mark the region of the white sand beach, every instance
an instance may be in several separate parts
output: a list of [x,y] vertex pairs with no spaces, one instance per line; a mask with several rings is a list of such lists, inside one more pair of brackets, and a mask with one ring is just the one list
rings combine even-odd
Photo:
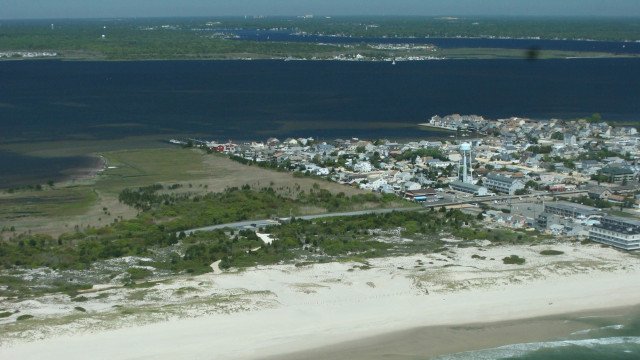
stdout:
[[[152,314],[153,321],[140,321],[141,315],[108,316],[114,303],[123,304],[125,298],[116,296],[124,289],[106,289],[110,297],[91,299],[82,305],[89,311],[74,321],[56,322],[72,304],[42,300],[28,304],[30,311],[44,318],[30,327],[13,328],[14,323],[6,322],[0,326],[0,358],[5,359],[142,359],[253,359],[321,347],[346,341],[420,327],[494,322],[640,304],[640,256],[594,245],[565,244],[549,246],[482,246],[451,250],[445,253],[368,260],[368,264],[358,263],[331,263],[299,266],[279,265],[260,267],[236,273],[210,274],[159,284],[144,293],[144,301],[131,304],[145,310],[152,303],[158,304]],[[525,265],[504,265],[501,259],[513,254],[526,258]],[[545,249],[561,250],[564,254],[556,256],[542,256],[539,252]],[[15,303],[10,308],[26,313],[27,304]],[[192,295],[178,294],[177,289],[196,288]],[[225,301],[202,301],[208,299],[223,295]],[[47,312],[52,306],[59,310]]]

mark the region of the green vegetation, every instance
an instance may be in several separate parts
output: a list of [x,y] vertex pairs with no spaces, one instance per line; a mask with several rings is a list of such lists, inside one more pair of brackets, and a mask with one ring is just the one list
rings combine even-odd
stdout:
[[0,312],[0,318],[5,318],[10,316],[14,313],[12,312],[6,311],[4,312]]
[[[632,160],[630,154],[624,154],[620,153],[607,149],[600,149],[596,150],[591,150],[586,153],[580,154],[577,159],[580,160],[597,160],[599,161],[609,157],[619,157],[626,160]],[[589,148],[586,149],[589,150]]]
[[[117,221],[107,226],[68,233],[61,235],[57,238],[40,234],[20,234],[12,240],[0,243],[0,268],[8,268],[16,266],[37,267],[42,266],[65,269],[73,268],[77,269],[86,268],[95,261],[126,256],[151,256],[153,248],[170,246],[178,243],[179,239],[176,233],[187,229],[216,224],[253,219],[261,219],[278,216],[298,215],[302,208],[316,208],[320,210],[331,211],[351,210],[355,207],[382,206],[398,200],[392,196],[380,196],[373,194],[356,195],[349,197],[342,193],[335,195],[324,189],[317,187],[307,192],[300,190],[296,195],[296,199],[283,197],[270,188],[255,191],[246,186],[241,189],[231,188],[221,193],[210,193],[206,195],[197,195],[187,198],[180,196],[166,196],[155,193],[163,187],[154,186],[133,191],[122,191],[121,200],[144,210],[137,218],[129,220]],[[142,274],[135,273],[130,275],[138,276]]]
[[453,235],[464,240],[487,240],[497,244],[520,244],[540,242],[551,237],[548,235],[544,235],[536,231],[530,232],[506,229],[490,229],[479,226],[468,226],[458,229],[454,229],[452,232]]
[[112,168],[105,172],[100,178],[95,186],[98,190],[118,195],[124,188],[142,187],[159,182],[169,181],[173,182],[186,181],[193,181],[209,176],[202,165],[205,154],[197,150],[187,150],[176,148],[160,148],[158,149],[128,150],[107,152],[103,154]]
[[[103,20],[58,20],[53,30],[49,21],[4,21],[0,51],[55,51],[64,58],[73,59],[139,60],[144,59],[172,59],[307,58],[331,58],[339,54],[348,55],[360,54],[372,58],[407,56],[444,56],[456,58],[524,57],[523,50],[501,49],[444,49],[434,52],[430,49],[417,49],[391,50],[370,48],[367,44],[333,45],[302,42],[263,42],[235,40],[228,29],[266,29],[279,28],[291,32],[362,37],[494,37],[562,39],[639,40],[637,22],[632,19],[528,18],[459,18],[403,17],[344,17],[305,19],[272,17],[260,19],[226,18]],[[577,53],[557,52],[547,52],[543,50],[539,53],[542,58],[571,56]]]
[[547,256],[555,256],[564,254],[564,252],[563,251],[553,250],[543,250],[539,253],[542,255]]
[[16,320],[19,321],[27,320],[30,319],[34,318],[34,316],[26,314],[24,315],[18,316]]
[[0,198],[0,219],[12,220],[26,216],[40,216],[45,217],[58,215],[62,213],[70,216],[82,214],[96,201],[97,195],[93,190],[87,187],[73,186],[74,187],[56,188],[45,191],[11,192],[6,196]]
[[419,156],[424,159],[426,157],[430,157],[438,159],[444,161],[449,161],[448,157],[443,153],[441,149],[437,148],[429,148],[425,149],[420,149],[416,150],[406,151],[396,157],[397,160],[409,160],[414,163],[416,159]]
[[539,146],[535,145],[537,146],[531,146],[527,148],[527,151],[529,151],[535,154],[547,154],[551,153],[552,149],[552,146]]
[[611,202],[601,199],[592,199],[591,197],[584,195],[583,195],[579,197],[567,198],[568,201],[584,205],[595,207],[602,209],[610,208],[614,205],[610,203]]
[[136,280],[141,280],[149,277],[153,275],[153,272],[150,270],[142,268],[131,268],[126,271],[130,275],[130,279],[135,281]]
[[74,310],[81,312],[86,312],[87,310],[85,308],[77,306],[78,307],[74,307]]
[[[299,213],[302,207],[312,207],[334,211],[348,210],[355,206],[384,206],[391,198],[372,194],[347,197],[343,194],[332,195],[327,190],[316,188],[308,192],[300,191],[295,200],[278,195],[271,187],[256,191],[247,187],[229,189],[223,192],[188,198],[166,198],[157,194],[161,187],[153,186],[154,191],[144,188],[135,196],[122,200],[147,203],[146,209],[135,219],[115,222],[108,226],[65,234],[55,238],[44,235],[22,235],[13,240],[0,243],[0,268],[25,267],[48,267],[56,269],[85,269],[96,261],[127,256],[146,256],[155,260],[144,265],[175,272],[201,273],[211,271],[209,264],[220,259],[220,268],[252,266],[258,264],[272,264],[304,254],[331,257],[349,256],[372,257],[388,254],[392,250],[398,252],[433,251],[443,246],[438,236],[429,235],[443,232],[450,233],[465,240],[488,239],[494,242],[514,243],[530,241],[537,236],[508,230],[484,230],[476,226],[476,218],[456,210],[432,212],[427,216],[419,212],[399,212],[343,218],[329,218],[306,221],[294,219],[289,223],[267,229],[277,240],[266,246],[253,231],[218,231],[197,233],[188,237],[178,233],[183,230],[200,226]],[[375,240],[377,233],[401,228],[403,237],[416,240],[400,247]],[[140,280],[153,275],[150,270],[142,268],[131,268],[127,271],[131,280]],[[88,285],[77,285],[59,289],[74,294]],[[12,289],[21,285],[8,278],[6,282]],[[82,302],[87,297],[77,296],[72,300]]]
[[288,27],[292,25],[305,32],[368,37],[384,36],[395,37],[472,37],[485,36],[523,38],[538,37],[548,39],[565,39],[628,40],[638,40],[638,25],[636,19],[612,18],[551,18],[529,17],[479,17],[447,18],[417,17],[335,17],[331,19],[318,18],[293,21],[282,19],[253,19],[246,23],[237,20],[233,25],[240,27],[274,27],[281,26]]
[[34,295],[35,296],[47,293],[65,293],[72,297],[76,296],[79,290],[91,289],[92,285],[86,284],[74,284],[67,281],[59,280],[48,281],[47,283],[40,284],[36,282],[25,280],[21,277],[16,275],[0,275],[0,283],[7,287],[4,289],[0,290],[0,296],[5,297]]
[[503,263],[505,264],[518,265],[522,265],[524,264],[526,260],[523,258],[518,257],[520,256],[515,255],[511,255],[511,256],[503,258]]

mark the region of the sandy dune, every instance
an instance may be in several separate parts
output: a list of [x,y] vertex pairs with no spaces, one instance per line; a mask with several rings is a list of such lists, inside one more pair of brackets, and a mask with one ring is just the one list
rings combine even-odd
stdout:
[[[207,304],[187,316],[143,324],[123,323],[111,330],[83,328],[75,332],[73,324],[62,325],[45,339],[33,341],[24,333],[16,343],[16,336],[0,336],[0,341],[11,339],[0,347],[0,359],[86,359],[87,354],[100,359],[249,359],[301,350],[420,326],[481,323],[632,305],[640,303],[640,259],[636,256],[593,245],[564,244],[551,247],[566,253],[558,256],[543,256],[538,253],[549,246],[523,246],[456,249],[443,254],[421,255],[371,260],[368,265],[357,263],[334,263],[305,266],[281,265],[256,268],[242,272],[185,279],[171,287],[195,284],[208,289],[197,293],[200,299],[214,293],[236,293],[235,304],[224,311],[204,311],[217,305]],[[514,254],[528,259],[525,265],[503,265],[501,258]],[[169,286],[156,291],[168,291]]]

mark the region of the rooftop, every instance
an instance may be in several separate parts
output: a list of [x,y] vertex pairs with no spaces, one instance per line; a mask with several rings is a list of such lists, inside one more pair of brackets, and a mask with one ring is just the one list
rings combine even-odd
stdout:
[[454,181],[450,183],[450,186],[454,187],[465,188],[470,190],[477,191],[483,187],[473,184],[467,183],[460,181]]
[[545,203],[545,208],[550,207],[567,211],[577,212],[584,213],[596,213],[600,211],[597,208],[576,203],[569,202],[565,201],[559,201],[555,202]]
[[486,177],[488,179],[500,182],[512,183],[519,179],[509,177],[494,173],[489,173]]

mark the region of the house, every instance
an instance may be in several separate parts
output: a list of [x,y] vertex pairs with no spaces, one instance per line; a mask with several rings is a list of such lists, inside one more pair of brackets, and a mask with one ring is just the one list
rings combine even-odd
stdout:
[[577,138],[574,134],[568,133],[564,133],[564,145],[567,146],[576,146],[577,142]]
[[214,143],[209,145],[210,146],[210,150],[217,152],[224,153],[228,153],[235,152],[238,145],[234,143],[230,142],[228,142],[224,144],[218,144]]
[[373,167],[372,164],[367,161],[357,162],[353,167],[354,171],[359,172],[369,172],[373,171]]
[[626,198],[624,196],[615,194],[613,194],[609,196],[607,200],[610,202],[618,204],[623,204],[626,200]]
[[404,189],[409,191],[413,190],[417,190],[421,189],[422,186],[419,183],[411,181],[408,181],[404,183],[403,186]]
[[588,189],[588,194],[589,198],[596,200],[607,200],[610,195],[611,197],[612,193],[609,189],[602,187],[593,187]]
[[522,180],[493,173],[489,173],[484,180],[483,185],[489,189],[493,190],[497,192],[506,193],[510,195],[514,195],[517,190],[524,189],[525,185]]
[[409,200],[420,202],[428,201],[437,199],[437,191],[432,188],[425,188],[427,189],[409,190],[404,193],[404,197]]
[[580,169],[584,171],[591,168],[600,166],[600,163],[596,160],[583,160],[580,162],[576,163],[576,164]]

